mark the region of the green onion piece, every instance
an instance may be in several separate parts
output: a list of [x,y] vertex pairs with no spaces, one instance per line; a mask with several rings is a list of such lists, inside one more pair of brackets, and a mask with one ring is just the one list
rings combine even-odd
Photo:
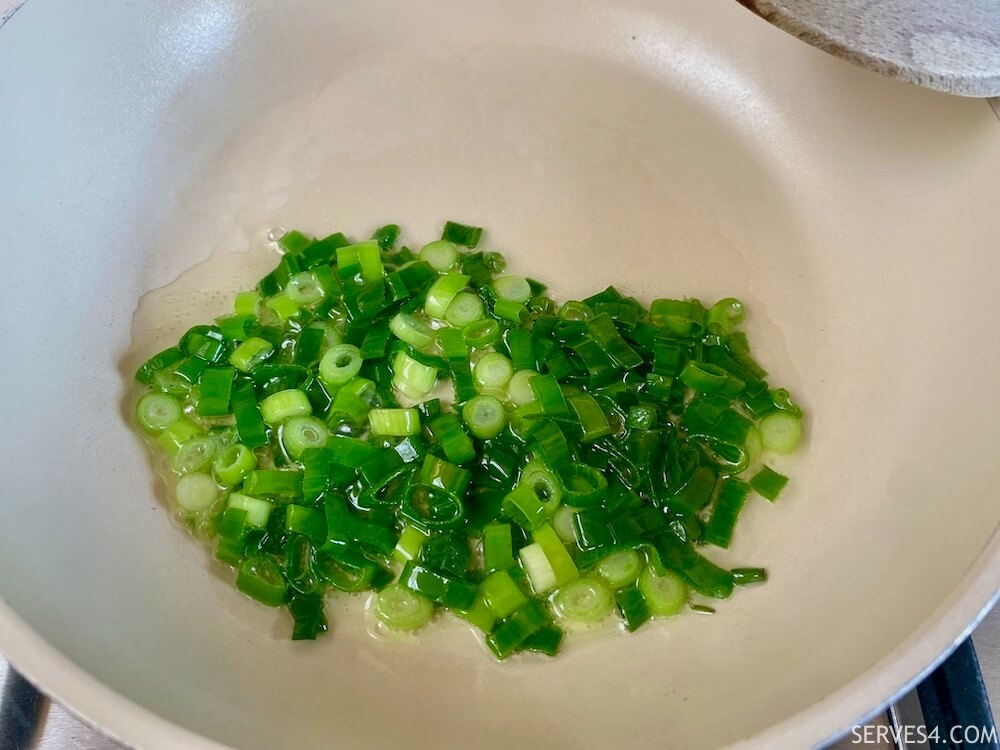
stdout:
[[765,450],[780,454],[788,454],[794,452],[801,441],[802,435],[801,419],[785,412],[776,412],[766,416],[759,422],[759,427],[762,443]]
[[233,310],[235,316],[248,316],[256,318],[260,313],[261,296],[259,292],[251,290],[239,292],[235,296]]
[[418,481],[423,484],[441,489],[450,495],[461,498],[468,487],[472,477],[471,472],[454,464],[432,455],[426,455],[418,475]]
[[507,386],[508,398],[515,407],[524,405],[536,400],[535,391],[531,388],[530,382],[540,374],[533,370],[519,370],[513,374]]
[[462,291],[455,295],[445,311],[444,319],[451,325],[460,329],[483,318],[485,313],[485,306],[480,296],[472,292]]
[[535,544],[539,544],[547,558],[555,576],[556,586],[562,586],[578,577],[579,572],[570,554],[554,530],[549,524],[545,523],[531,533]]
[[695,591],[714,598],[727,598],[732,592],[733,580],[730,572],[716,565],[698,553],[691,545],[683,543],[672,533],[661,533],[654,538],[655,549],[664,566],[681,574]]
[[206,473],[197,472],[187,474],[178,480],[175,490],[175,495],[178,507],[186,513],[194,514],[207,512],[219,497],[219,489],[213,477]]
[[207,435],[195,435],[182,443],[171,459],[171,469],[178,474],[185,474],[205,471],[211,466],[218,448],[217,442]]
[[532,432],[531,450],[538,456],[551,468],[560,467],[569,457],[568,443],[562,430],[553,422],[548,422],[541,425]]
[[537,632],[548,623],[548,617],[542,606],[538,602],[532,601],[518,610],[509,618],[501,622],[486,639],[487,645],[497,658],[504,659],[521,646],[529,637]]
[[183,417],[172,424],[159,434],[157,441],[160,446],[171,455],[176,454],[180,447],[186,442],[195,436],[202,434],[205,431],[198,425],[186,417]]
[[596,572],[614,589],[621,589],[632,584],[636,581],[643,569],[645,563],[639,553],[632,549],[613,552],[601,560],[595,567]]
[[538,460],[532,460],[527,463],[522,470],[517,484],[528,487],[540,501],[547,517],[554,516],[563,499],[563,487],[558,477],[542,462]]
[[281,425],[279,432],[279,439],[289,456],[295,459],[300,459],[306,450],[325,447],[330,437],[330,432],[324,422],[312,416],[297,416],[289,419]]
[[556,511],[552,519],[552,525],[558,536],[563,543],[568,545],[576,543],[576,525],[575,518],[579,510],[562,504]]
[[276,563],[267,556],[250,557],[241,565],[236,578],[236,585],[239,590],[254,599],[268,606],[277,607],[284,603],[286,595],[287,586]]
[[426,262],[436,271],[443,273],[451,270],[455,265],[459,256],[459,252],[455,243],[445,240],[437,240],[423,246],[420,251],[419,256],[421,260]]
[[381,250],[389,250],[395,245],[400,233],[400,227],[395,224],[389,224],[378,228],[373,234],[371,238],[377,241]]
[[459,527],[465,519],[465,508],[459,496],[437,487],[415,484],[410,486],[400,507],[399,514],[410,523],[428,532]]
[[352,275],[358,275],[363,282],[370,284],[380,281],[384,274],[384,270],[381,258],[381,248],[376,240],[370,240],[359,243],[337,248],[336,252],[337,264],[342,273],[346,272]]
[[508,358],[498,352],[491,352],[483,355],[476,363],[473,369],[473,375],[478,385],[484,388],[503,388],[510,380],[513,374],[513,366]]
[[610,587],[601,580],[593,578],[582,578],[571,582],[559,589],[553,599],[553,607],[559,616],[568,620],[585,623],[597,623],[604,619],[611,613],[614,602],[614,596]]
[[583,442],[591,442],[611,434],[611,426],[606,415],[594,397],[584,391],[570,395],[567,399],[571,408],[579,421]]
[[784,488],[788,481],[787,477],[773,470],[767,466],[763,466],[755,476],[751,478],[750,484],[754,491],[766,499],[773,502],[778,496]]
[[533,531],[545,524],[547,517],[545,508],[531,486],[520,485],[506,494],[502,502],[502,509],[504,514],[527,531]]
[[540,375],[532,378],[528,381],[531,389],[541,406],[543,413],[549,416],[561,416],[569,414],[569,407],[557,379],[551,375]]
[[154,376],[179,362],[185,358],[185,354],[178,347],[171,347],[155,355],[140,366],[135,375],[136,380],[144,385],[148,385],[153,382]]
[[302,497],[303,471],[296,469],[258,469],[249,473],[243,485],[243,491],[248,494],[289,499]]
[[198,416],[207,417],[224,416],[230,414],[230,404],[235,372],[234,367],[217,367],[213,366],[205,369],[199,381],[200,395],[196,409]]
[[230,341],[242,341],[251,336],[253,332],[257,330],[258,324],[256,317],[247,315],[240,316],[235,315],[216,318],[216,323],[220,329],[224,338]]
[[675,573],[668,571],[659,576],[655,575],[651,569],[645,568],[639,576],[638,587],[651,613],[655,616],[668,616],[673,615],[680,611],[687,602],[688,592],[684,581]]
[[268,341],[258,337],[249,337],[234,350],[229,359],[230,364],[241,372],[248,373],[271,356],[275,347]]
[[444,319],[448,307],[453,300],[466,286],[469,280],[468,276],[455,273],[446,273],[437,279],[428,290],[425,299],[424,309],[427,315],[433,318]]
[[136,411],[136,418],[140,426],[148,432],[155,434],[161,433],[182,418],[183,412],[180,403],[174,397],[161,393],[148,393],[139,400]]
[[488,634],[492,632],[496,621],[496,617],[489,608],[481,595],[477,594],[471,606],[467,609],[463,609],[453,608],[451,611],[460,618],[468,622],[483,632]]
[[489,523],[483,529],[483,565],[485,570],[489,571],[506,570],[514,566],[514,562],[511,526],[505,523]]
[[482,228],[470,226],[455,222],[447,221],[443,230],[442,239],[468,248],[473,250],[478,244],[483,232]]
[[469,610],[474,604],[477,594],[477,587],[465,581],[447,576],[427,569],[421,566],[408,563],[400,575],[400,583],[408,589],[424,596],[433,601],[453,609]]
[[428,428],[435,441],[439,444],[449,461],[458,464],[465,463],[475,458],[476,454],[475,448],[472,442],[453,413],[443,413],[430,421]]
[[299,306],[307,306],[316,304],[324,298],[329,290],[324,289],[314,273],[310,271],[303,271],[291,277],[282,292],[294,303]]
[[272,426],[278,425],[293,417],[311,415],[312,407],[307,396],[303,391],[296,389],[289,389],[281,391],[265,398],[259,405],[261,416],[266,423]]
[[357,376],[362,366],[361,350],[352,344],[340,344],[333,347],[322,357],[319,367],[319,376],[325,385],[335,388],[343,385]]
[[279,293],[269,297],[265,301],[265,306],[271,311],[284,323],[299,315],[301,311],[301,304],[297,302],[284,292]]
[[293,254],[299,253],[311,244],[312,240],[302,233],[296,230],[292,230],[283,234],[279,240],[279,243],[288,253]]
[[706,526],[703,538],[705,542],[724,548],[729,547],[738,516],[748,495],[750,488],[745,482],[729,479],[723,484],[722,489],[718,492],[710,520]]
[[530,300],[532,295],[531,288],[527,280],[523,277],[510,275],[505,275],[496,278],[493,283],[492,288],[494,294],[498,300],[505,300],[521,304],[525,304]]
[[417,559],[420,549],[422,545],[428,537],[428,533],[417,526],[413,525],[405,525],[402,531],[393,552],[393,560],[400,563],[405,563]]
[[235,419],[237,431],[241,442],[251,448],[258,448],[267,444],[267,429],[260,412],[253,386],[248,383],[241,383],[234,388],[231,399],[232,409]]
[[328,631],[328,625],[323,608],[324,598],[319,594],[305,594],[297,593],[292,595],[287,604],[290,613],[294,620],[292,640],[314,640],[318,634]]
[[372,588],[379,588],[391,580],[391,574],[379,565],[357,552],[342,545],[334,547],[323,546],[327,551],[317,555],[315,570],[319,578],[338,590],[348,592],[357,592]]
[[462,329],[462,334],[468,346],[477,349],[483,348],[491,345],[497,341],[500,337],[500,329],[498,324],[494,319],[485,318],[469,324]]
[[618,608],[621,614],[627,630],[632,633],[647,622],[650,618],[651,614],[645,599],[636,586],[629,586],[618,592],[616,599]]
[[392,629],[406,631],[416,630],[428,623],[433,615],[433,605],[431,601],[413,592],[399,584],[390,584],[381,590],[377,596],[375,609],[378,619]]
[[600,504],[608,487],[607,478],[599,471],[583,463],[570,463],[562,467],[560,474],[563,488],[563,499],[569,505],[580,508],[587,508]]
[[444,356],[451,364],[455,361],[459,362],[468,368],[468,359],[469,349],[460,330],[453,328],[442,328],[436,332],[437,340]]
[[503,430],[507,423],[507,418],[502,402],[490,395],[479,395],[466,402],[462,409],[462,418],[472,435],[480,439],[486,440],[494,438]]
[[325,516],[321,511],[296,504],[290,504],[286,506],[285,519],[285,527],[288,532],[299,534],[308,538],[315,544],[321,543],[325,540],[327,533]]
[[717,302],[708,310],[706,327],[710,334],[727,335],[731,332],[733,327],[742,323],[745,318],[745,310],[741,301],[735,298],[727,298]]
[[373,409],[368,412],[368,417],[371,430],[373,435],[402,437],[419,433],[421,428],[419,414],[415,408],[400,409]]
[[392,367],[393,375],[392,386],[410,400],[422,401],[429,395],[437,380],[437,369],[422,363],[409,356],[406,352],[400,351],[395,356]]
[[212,465],[213,473],[218,483],[226,487],[233,487],[242,482],[250,472],[256,468],[257,464],[256,458],[252,451],[245,445],[238,443],[226,448],[217,456]]
[[499,299],[495,301],[493,308],[493,313],[497,318],[519,324],[523,323],[528,314],[527,308],[524,304],[510,300]]
[[719,394],[729,398],[734,398],[745,390],[745,383],[730,374],[722,368],[705,362],[696,362],[692,360],[687,362],[678,377],[684,384],[697,391],[708,394]]
[[766,570],[762,568],[735,568],[731,570],[734,585],[747,585],[766,582],[768,578]]
[[533,543],[521,548],[518,553],[521,566],[529,580],[533,591],[537,595],[542,595],[554,589],[557,585],[555,573],[541,545]]
[[261,529],[266,528],[268,520],[274,507],[270,502],[240,493],[232,492],[229,496],[227,502],[227,508],[243,511],[245,515],[245,525],[250,528]]
[[418,349],[424,349],[434,342],[435,333],[424,320],[411,313],[405,312],[399,312],[389,322],[389,330],[399,339]]
[[510,354],[510,358],[515,370],[532,370],[535,366],[535,355],[533,339],[530,331],[524,329],[512,328],[505,333],[504,342]]
[[528,599],[511,577],[504,569],[490,574],[480,585],[480,593],[495,616],[502,619],[507,617],[524,605],[528,603]]
[[565,631],[553,625],[545,625],[522,641],[520,649],[543,654],[550,656],[555,656],[558,652],[562,643]]

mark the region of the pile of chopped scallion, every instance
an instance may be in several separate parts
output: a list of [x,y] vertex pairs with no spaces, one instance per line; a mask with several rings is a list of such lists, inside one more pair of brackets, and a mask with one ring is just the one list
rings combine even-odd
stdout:
[[800,442],[802,413],[783,389],[771,389],[740,328],[745,308],[731,297],[706,308],[697,300],[657,299],[648,307],[610,287],[582,300],[556,304],[536,280],[507,274],[500,253],[475,251],[483,230],[448,221],[441,238],[416,251],[397,246],[398,226],[384,226],[369,240],[353,244],[340,232],[318,240],[293,230],[282,237],[282,261],[253,290],[236,295],[233,313],[185,332],[178,344],[149,359],[135,374],[145,390],[137,405],[137,422],[169,456],[176,506],[193,527],[215,540],[216,557],[236,569],[236,587],[267,606],[286,606],[294,619],[293,639],[311,639],[327,629],[323,599],[329,591],[376,591],[376,616],[389,628],[415,631],[444,609],[480,629],[491,652],[501,659],[521,650],[556,654],[568,624],[599,622],[615,614],[631,632],[654,617],[674,615],[688,604],[690,592],[724,600],[737,585],[764,581],[762,568],[721,568],[701,553],[706,546],[728,547],[737,518],[751,491],[773,501],[788,480],[759,461],[762,454],[792,452]]

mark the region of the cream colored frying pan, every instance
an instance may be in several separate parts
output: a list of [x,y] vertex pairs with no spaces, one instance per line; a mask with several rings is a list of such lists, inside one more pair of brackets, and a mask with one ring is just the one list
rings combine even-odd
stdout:
[[[0,455],[0,650],[32,680],[103,729],[141,748],[430,747],[803,747],[837,733],[920,676],[976,623],[1000,584],[1000,397],[1000,312],[996,288],[1000,270],[1000,122],[985,102],[947,97],[871,74],[807,47],[728,0],[575,2],[195,1],[187,2],[30,0],[0,28],[0,382],[4,435]],[[264,240],[271,226],[360,233],[392,219],[416,239],[430,237],[447,217],[482,224],[518,268],[551,279],[562,298],[611,282],[637,295],[740,296],[751,308],[750,333],[776,381],[788,383],[808,409],[810,441],[801,459],[780,465],[795,477],[779,504],[750,506],[729,559],[769,567],[772,581],[722,604],[714,617],[684,616],[629,636],[583,639],[553,662],[493,663],[467,630],[442,625],[416,642],[370,638],[357,600],[331,604],[332,634],[313,645],[286,641],[287,621],[234,591],[220,566],[168,519],[141,447],[125,422],[130,374],[136,364],[196,320],[222,312],[229,294],[274,262]]]

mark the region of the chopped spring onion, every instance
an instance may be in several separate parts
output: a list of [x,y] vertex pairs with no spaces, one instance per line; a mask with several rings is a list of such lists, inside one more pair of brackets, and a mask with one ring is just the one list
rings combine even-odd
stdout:
[[213,473],[217,481],[225,487],[233,487],[243,482],[247,475],[257,467],[257,461],[255,455],[247,446],[237,443],[223,450],[216,458],[213,464]]
[[802,433],[801,420],[786,412],[776,412],[763,417],[759,425],[760,437],[764,449],[779,454],[787,454],[795,451],[801,441]]
[[400,312],[389,321],[389,330],[399,339],[418,349],[423,349],[433,343],[435,336],[434,332],[424,320],[411,313]]
[[377,596],[375,609],[378,619],[389,627],[396,630],[409,631],[419,629],[429,622],[435,609],[431,601],[398,584],[390,584],[381,590]]
[[466,287],[470,277],[461,274],[453,273],[446,273],[431,285],[427,292],[424,303],[424,310],[431,318],[444,319],[448,307],[457,295]]
[[495,279],[493,285],[493,291],[498,299],[523,304],[528,302],[532,295],[530,284],[525,278],[511,275],[505,275]]
[[405,396],[415,401],[422,401],[428,396],[435,385],[437,380],[437,369],[414,359],[404,352],[400,351],[395,357],[392,367],[393,374],[392,383],[393,387]]
[[211,467],[218,449],[218,443],[207,435],[195,435],[181,444],[171,459],[171,469],[178,474],[185,474],[204,471]]
[[428,263],[436,271],[443,273],[451,270],[455,265],[459,256],[459,252],[455,243],[444,240],[438,240],[427,244],[421,249],[419,255],[420,259]]
[[330,432],[325,423],[313,416],[297,416],[289,419],[280,426],[279,439],[290,457],[296,459],[301,458],[305,451],[312,448],[323,448],[330,438]]
[[495,397],[488,395],[479,395],[466,402],[462,409],[462,418],[472,435],[481,439],[490,439],[495,437],[503,430],[507,423],[507,417],[502,403]]
[[529,487],[539,500],[547,516],[551,517],[556,514],[563,497],[562,485],[558,478],[542,461],[532,460],[525,465],[518,480],[518,484]]
[[183,417],[182,407],[174,397],[162,393],[152,392],[143,396],[137,405],[136,418],[141,427],[151,433],[161,433]]
[[194,531],[212,536],[215,557],[236,569],[236,587],[264,604],[289,608],[293,639],[312,639],[329,628],[323,606],[328,591],[375,591],[372,613],[390,629],[416,630],[444,609],[476,626],[497,659],[521,652],[556,655],[565,636],[558,623],[597,623],[615,611],[629,632],[656,618],[706,607],[688,604],[688,591],[719,599],[768,576],[761,567],[723,568],[710,560],[711,546],[728,547],[750,489],[773,501],[788,480],[766,464],[801,443],[803,414],[787,391],[768,382],[741,329],[747,311],[739,300],[657,299],[648,307],[612,287],[559,306],[539,282],[507,271],[500,253],[472,250],[481,242],[481,228],[448,221],[441,238],[414,252],[399,241],[399,226],[388,224],[354,245],[340,232],[320,239],[295,231],[283,233],[279,266],[210,323],[193,327],[138,369],[137,429],[168,456],[176,505]]
[[533,370],[521,370],[514,373],[507,385],[508,398],[515,407],[522,406],[536,400],[535,392],[530,385],[531,379],[540,374]]
[[270,395],[259,403],[261,416],[266,423],[273,426],[278,425],[294,417],[311,415],[312,407],[307,395],[303,391],[296,389],[288,389]]
[[502,354],[495,352],[490,352],[479,358],[473,369],[473,375],[477,384],[482,388],[504,388],[510,380],[513,374],[513,366],[510,360]]
[[553,600],[553,607],[558,615],[568,620],[584,623],[597,623],[611,614],[614,602],[614,596],[610,587],[601,580],[594,578],[582,578],[571,582],[557,591]]
[[655,616],[669,616],[678,613],[687,602],[687,587],[682,579],[676,574],[668,570],[662,575],[655,575],[651,569],[645,568],[639,576],[638,587],[651,613]]
[[417,434],[420,430],[420,421],[419,412],[415,409],[410,408],[406,409],[371,409],[368,415],[372,435],[399,437]]
[[274,351],[274,344],[264,339],[256,337],[250,337],[243,341],[231,354],[229,360],[230,364],[242,372],[248,373],[268,358]]
[[755,476],[751,478],[750,485],[756,493],[771,501],[776,500],[778,496],[784,488],[788,481],[787,477],[776,472],[767,466],[763,466]]
[[176,486],[175,495],[178,506],[187,513],[204,513],[212,507],[219,496],[219,489],[213,477],[206,473],[197,472],[187,474],[179,479]]
[[339,344],[330,348],[319,362],[319,378],[328,386],[336,388],[343,385],[358,375],[362,366],[361,352],[359,348],[350,344]]
[[325,297],[326,292],[314,273],[307,271],[293,275],[286,284],[284,292],[291,301],[299,305],[312,305],[321,301]]
[[638,552],[630,549],[613,552],[601,560],[596,566],[597,573],[613,588],[617,590],[632,584],[637,580],[643,569],[644,561]]
[[448,324],[455,327],[461,328],[481,319],[485,313],[485,307],[481,297],[476,293],[464,291],[456,294],[447,307],[444,317]]
[[487,317],[469,324],[462,329],[462,333],[466,343],[471,347],[479,349],[492,345],[500,338],[500,328],[496,321]]

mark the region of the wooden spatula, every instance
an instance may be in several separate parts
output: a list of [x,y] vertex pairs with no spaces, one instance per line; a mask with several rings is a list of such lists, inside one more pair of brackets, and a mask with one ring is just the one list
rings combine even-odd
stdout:
[[937,90],[970,97],[1000,96],[1000,0],[961,0],[957,2],[940,2],[936,0],[737,0],[742,4],[778,27],[821,49],[883,74]]

